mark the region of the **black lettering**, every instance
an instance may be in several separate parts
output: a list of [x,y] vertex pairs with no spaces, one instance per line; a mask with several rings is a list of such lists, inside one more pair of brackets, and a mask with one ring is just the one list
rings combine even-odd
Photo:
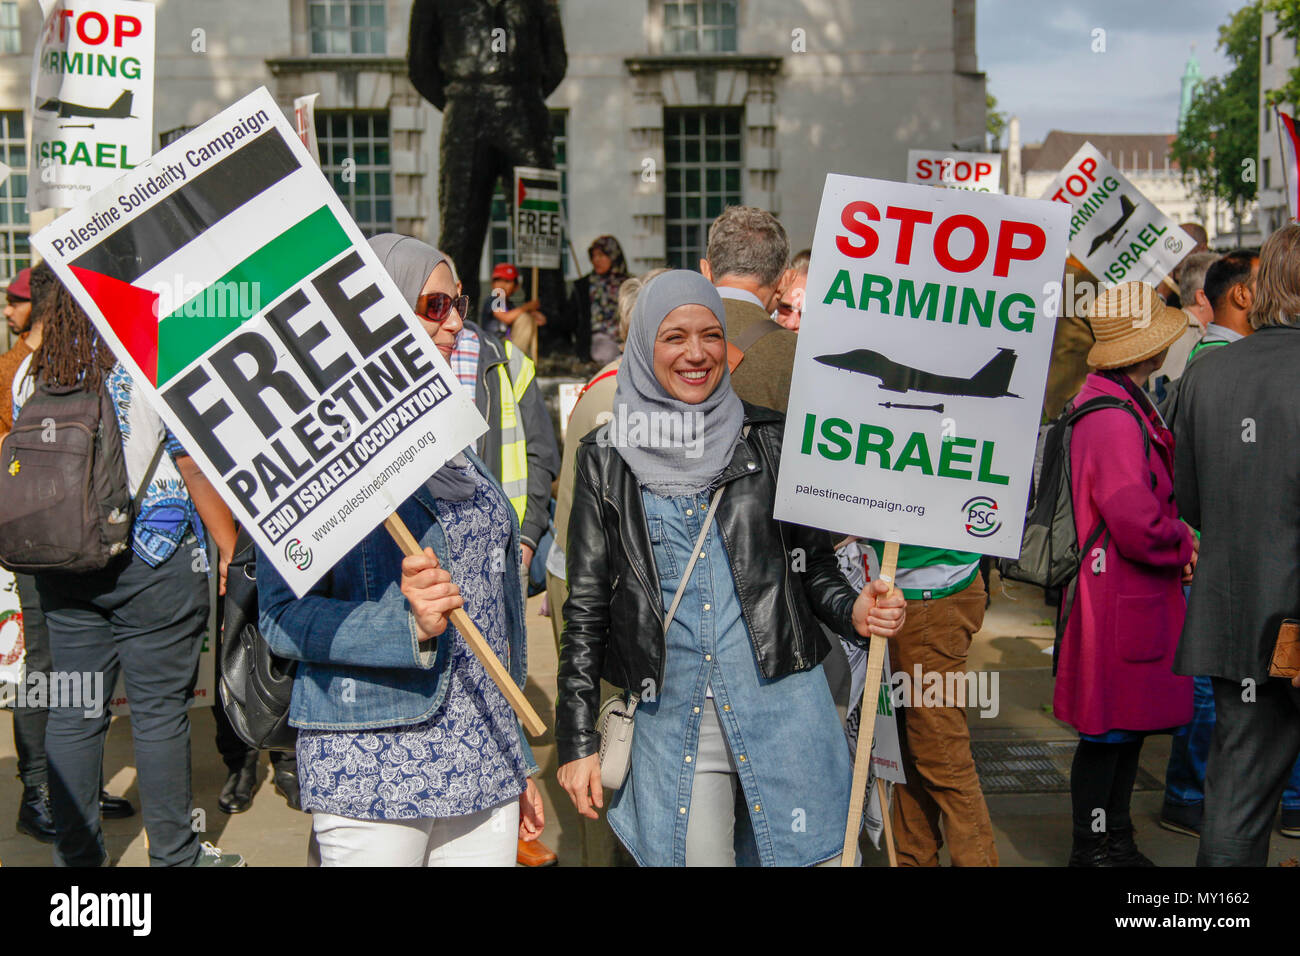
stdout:
[[289,453],[280,439],[275,439],[270,442],[271,447],[276,453],[282,462],[291,473],[295,480],[301,477],[309,471],[311,462],[307,461],[299,462]]
[[[300,386],[288,372],[276,369],[277,361],[271,342],[256,332],[244,332],[212,354],[209,362],[266,438],[274,435],[281,427],[280,423],[262,399],[262,393],[268,389],[276,391],[295,414],[301,414],[311,402]],[[236,363],[236,357],[246,354],[255,360],[258,368],[252,377],[245,376]]]
[[[320,461],[332,448],[332,443],[318,444],[316,440],[324,437],[319,427],[311,416],[306,416],[295,422],[292,426],[292,430],[315,461]],[[336,422],[326,421],[322,414],[322,420],[327,424],[341,424],[343,419],[335,415]],[[318,405],[318,414],[322,413]]]
[[365,371],[376,392],[381,394],[383,402],[387,402],[393,394],[402,392],[409,384],[403,377],[396,364],[390,352],[384,352],[377,361],[366,363]]
[[426,356],[418,349],[413,335],[406,335],[393,345],[392,350],[413,382],[425,373],[433,369],[432,364],[428,362]]
[[176,414],[215,467],[224,475],[234,466],[235,462],[215,434],[215,427],[232,415],[232,410],[224,400],[219,399],[201,413],[193,403],[194,394],[211,381],[208,371],[200,365],[170,385],[161,395]]
[[252,463],[257,475],[265,489],[269,501],[273,503],[276,499],[278,490],[289,487],[289,479],[280,469],[275,466],[265,454],[259,453],[254,456]]
[[246,470],[241,470],[228,477],[227,480],[231,488],[240,502],[255,518],[259,511],[253,507],[252,502],[253,495],[258,491],[258,485],[252,474]]
[[346,351],[327,367],[323,369],[312,355],[312,350],[328,338],[329,330],[323,322],[318,322],[298,334],[290,327],[289,320],[303,310],[311,301],[300,287],[283,301],[265,314],[267,320],[277,333],[287,349],[303,369],[309,379],[318,392],[323,394],[326,390],[356,366]]
[[340,290],[341,283],[364,266],[358,253],[352,252],[326,270],[311,282],[325,304],[364,357],[372,355],[407,327],[401,315],[395,315],[373,331],[365,322],[361,314],[383,298],[376,285],[368,285],[350,299]]

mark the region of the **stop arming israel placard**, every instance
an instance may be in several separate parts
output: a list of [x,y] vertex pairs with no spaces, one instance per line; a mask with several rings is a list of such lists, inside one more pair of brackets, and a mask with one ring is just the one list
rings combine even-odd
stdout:
[[486,430],[485,423],[269,93],[263,87],[191,132],[33,237],[32,242],[65,282],[169,426],[299,596],[445,462]]
[[1070,205],[1072,211],[1069,222],[1069,251],[1106,287],[1130,281],[1143,281],[1157,286],[1196,246],[1195,240],[1155,206],[1091,143],[1085,143],[1048,187],[1041,197]]
[[561,175],[560,171],[528,167],[515,167],[515,266],[524,268],[558,269],[561,264],[562,211],[561,206]]
[[874,539],[1005,556],[1018,555],[1040,412],[1055,325],[1058,288],[1065,260],[1068,209],[1050,202],[828,175],[820,207],[790,396],[775,515],[780,519]]
[[955,152],[911,149],[908,153],[907,183],[991,193],[1000,193],[1001,155],[994,153]]
[[148,157],[152,150],[155,43],[155,4],[136,0],[59,0],[48,11],[36,45],[31,79],[32,141],[27,198],[29,211],[74,206]]

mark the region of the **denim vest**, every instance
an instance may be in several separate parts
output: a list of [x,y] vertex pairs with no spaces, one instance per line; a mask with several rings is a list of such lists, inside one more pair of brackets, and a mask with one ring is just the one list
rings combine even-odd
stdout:
[[[259,627],[274,653],[300,662],[296,670],[290,709],[291,726],[323,730],[356,730],[411,725],[427,719],[441,706],[447,691],[448,662],[453,626],[421,649],[416,624],[400,588],[402,553],[382,523],[335,565],[299,600],[260,549],[257,564]],[[522,688],[527,676],[526,623],[520,575],[519,525],[512,512],[509,552],[504,558],[504,599],[509,652],[504,662],[512,679]],[[433,495],[423,485],[395,510],[423,547],[432,547],[441,565],[456,575],[455,556],[449,553]],[[501,485],[478,457],[466,449],[466,456],[504,498]],[[519,740],[532,773],[537,769],[522,729]]]

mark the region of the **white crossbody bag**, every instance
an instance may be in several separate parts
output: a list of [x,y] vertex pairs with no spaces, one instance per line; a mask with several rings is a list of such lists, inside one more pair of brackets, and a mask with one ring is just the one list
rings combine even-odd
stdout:
[[[600,733],[599,755],[602,785],[607,789],[618,790],[623,786],[630,768],[632,739],[634,728],[634,714],[641,697],[634,692],[626,701],[621,693],[613,696],[602,706],[597,723]],[[665,637],[667,633],[699,555],[725,487],[723,484],[713,495],[707,515],[696,540],[692,554],[665,619],[663,630]]]

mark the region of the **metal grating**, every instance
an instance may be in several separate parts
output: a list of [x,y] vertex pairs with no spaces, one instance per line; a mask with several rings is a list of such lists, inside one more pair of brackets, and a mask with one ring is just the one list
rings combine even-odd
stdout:
[[[971,747],[983,793],[1046,793],[1069,792],[1070,769],[1077,743],[1074,739],[1041,741],[972,741]],[[1162,790],[1164,785],[1140,765],[1134,790]]]

